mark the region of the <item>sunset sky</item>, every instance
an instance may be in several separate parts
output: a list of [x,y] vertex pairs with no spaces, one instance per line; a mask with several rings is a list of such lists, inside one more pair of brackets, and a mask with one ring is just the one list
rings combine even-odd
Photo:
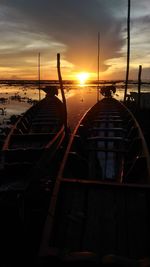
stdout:
[[[90,79],[97,79],[97,35],[100,31],[100,79],[124,79],[126,70],[127,30],[126,22],[127,18],[127,0],[0,0],[0,79],[38,79],[37,63],[39,51],[41,55],[41,79],[57,79],[56,56],[59,52],[61,56],[61,70],[63,79],[73,79],[80,72],[86,72],[90,73]],[[142,79],[150,79],[150,0],[131,0],[131,49],[130,72],[130,78],[137,79],[138,69],[139,65],[143,65]]]

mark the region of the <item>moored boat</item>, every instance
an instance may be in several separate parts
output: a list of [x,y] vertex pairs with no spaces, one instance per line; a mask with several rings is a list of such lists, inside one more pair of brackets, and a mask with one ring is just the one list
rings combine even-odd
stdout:
[[49,164],[56,153],[60,148],[65,137],[64,122],[64,112],[63,103],[59,100],[55,94],[57,92],[55,87],[51,87],[43,90],[46,92],[46,97],[38,102],[25,112],[25,114],[19,118],[10,131],[4,142],[1,152],[1,177],[0,182],[2,185],[0,189],[4,188],[4,185],[8,184],[8,187],[12,186],[17,180],[19,184],[25,177],[26,181],[31,178],[30,175],[30,171],[33,177],[33,173],[37,175],[41,172],[41,174],[46,171],[46,166]]
[[4,142],[1,152],[0,171],[0,213],[1,211],[0,231],[1,239],[0,244],[1,250],[0,254],[1,258],[1,263],[5,265],[13,266],[24,259],[33,257],[40,238],[41,228],[44,221],[57,171],[64,149],[64,145],[66,141],[65,126],[64,106],[57,96],[57,89],[53,86],[49,88],[43,88],[46,93],[46,97],[34,105],[22,115],[13,126]]
[[[40,261],[45,261],[53,266],[57,261],[61,264],[69,262],[76,264],[82,263],[101,264],[100,266],[106,263],[121,264],[118,266],[139,266],[141,259],[150,257],[149,237],[150,235],[149,225],[150,221],[149,211],[150,203],[150,161],[149,152],[143,135],[139,125],[131,112],[121,103],[106,93],[106,97],[94,105],[84,116],[80,121],[72,135],[64,156],[53,192],[45,225],[41,242],[39,257]],[[150,264],[149,259],[146,264]]]

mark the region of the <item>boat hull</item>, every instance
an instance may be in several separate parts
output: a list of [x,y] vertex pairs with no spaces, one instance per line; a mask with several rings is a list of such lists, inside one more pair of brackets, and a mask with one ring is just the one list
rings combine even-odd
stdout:
[[110,263],[121,264],[139,264],[140,259],[150,256],[150,248],[148,242],[150,234],[149,227],[150,219],[149,214],[150,200],[149,195],[150,191],[149,180],[149,154],[143,134],[137,122],[130,111],[123,104],[112,98],[105,98],[89,110],[81,120],[77,126],[70,140],[59,171],[51,199],[48,213],[44,228],[40,251],[40,259],[45,260],[52,264],[59,260],[62,263],[66,262],[81,263],[91,263],[102,264],[110,260]]
[[0,227],[0,233],[1,237],[0,244],[1,250],[0,255],[2,264],[9,266],[19,265],[24,266],[33,260],[38,249],[41,236],[42,229],[48,209],[52,191],[61,160],[64,152],[66,141],[65,134],[63,104],[57,97],[46,97],[28,110],[16,123],[11,130],[4,143],[1,153],[0,188],[0,210],[1,214]]

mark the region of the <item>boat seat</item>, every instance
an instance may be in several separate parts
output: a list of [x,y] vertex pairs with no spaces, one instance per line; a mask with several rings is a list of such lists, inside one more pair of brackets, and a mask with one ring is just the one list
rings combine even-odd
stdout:
[[18,140],[23,140],[23,139],[27,140],[31,140],[35,141],[37,139],[42,139],[44,140],[54,136],[54,133],[37,133],[33,134],[35,133],[31,133],[29,134],[25,134],[19,135],[21,134],[16,134],[12,135],[12,139],[15,140],[16,138],[16,142]]
[[101,122],[99,123],[104,122],[109,122],[107,123],[112,122],[117,123],[115,122],[120,123],[124,121],[120,119],[112,119],[106,118],[108,119],[95,119],[94,122]]
[[105,127],[94,127],[89,130],[90,131],[120,131],[125,132],[127,131],[123,128],[119,127],[110,127],[112,128],[108,127],[109,128]]
[[94,136],[95,137],[90,137],[86,140],[91,141],[126,141],[128,140],[123,137],[108,137]]
[[33,134],[35,133],[32,133],[28,134],[16,134],[12,135],[12,138],[10,142],[10,146],[12,149],[27,148],[29,147],[36,148],[45,146],[47,143],[48,142],[52,140],[52,139],[55,135],[55,133],[39,133]]
[[121,154],[127,153],[127,150],[126,149],[122,149],[118,148],[119,149],[115,148],[107,148],[109,149],[105,148],[99,148],[95,147],[97,148],[91,147],[89,148],[88,148],[85,150],[90,152],[91,151],[100,152],[104,152],[109,153],[109,152]]

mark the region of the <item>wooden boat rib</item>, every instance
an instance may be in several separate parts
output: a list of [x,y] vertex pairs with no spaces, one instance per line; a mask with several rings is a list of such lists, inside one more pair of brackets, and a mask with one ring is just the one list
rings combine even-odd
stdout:
[[101,264],[109,262],[115,264],[120,263],[120,266],[130,266],[127,264],[139,264],[141,258],[150,257],[150,251],[149,242],[150,232],[149,228],[150,220],[149,212],[150,208],[150,161],[149,154],[144,137],[138,123],[132,114],[123,104],[111,97],[106,97],[99,102],[86,113],[77,126],[71,138],[65,153],[56,182],[53,192],[45,225],[42,238],[39,256],[41,263],[43,259],[50,264],[72,262],[76,264],[83,263]]

